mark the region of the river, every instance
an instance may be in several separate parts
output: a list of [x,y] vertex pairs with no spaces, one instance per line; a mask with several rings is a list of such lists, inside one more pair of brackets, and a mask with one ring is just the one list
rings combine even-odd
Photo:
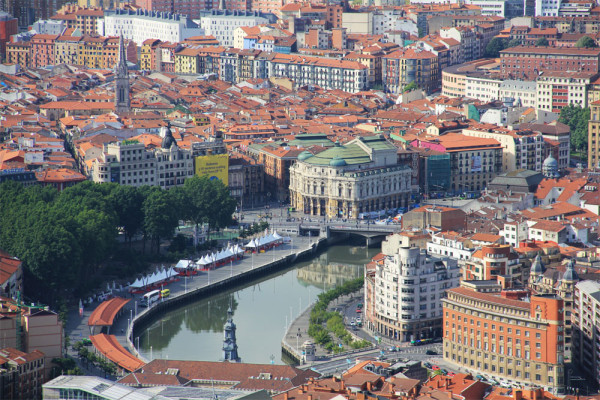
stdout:
[[139,339],[134,339],[134,345],[139,342],[139,351],[146,359],[161,358],[188,360],[219,361],[222,357],[223,326],[226,320],[228,306],[232,304],[234,321],[237,326],[237,340],[239,356],[245,363],[266,363],[285,364],[281,352],[281,340],[285,332],[286,325],[312,302],[316,301],[318,294],[347,280],[362,276],[364,265],[378,252],[380,248],[367,248],[360,245],[347,244],[332,246],[309,260],[296,263],[287,269],[217,295],[206,298],[171,311],[149,325],[141,327]]

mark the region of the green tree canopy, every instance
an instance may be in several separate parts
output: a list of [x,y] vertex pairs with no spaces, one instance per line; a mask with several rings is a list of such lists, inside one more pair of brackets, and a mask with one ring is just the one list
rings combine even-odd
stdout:
[[140,190],[134,187],[122,185],[117,185],[112,191],[109,198],[109,201],[116,213],[119,225],[123,230],[129,242],[131,242],[133,236],[142,230],[144,219],[143,207],[144,193]]
[[575,47],[580,48],[593,48],[598,47],[597,42],[596,44],[595,40],[588,36],[583,36],[576,42]]
[[484,51],[484,57],[491,58],[495,58],[499,57],[499,53],[507,47],[507,41],[501,38],[494,37],[487,45]]
[[516,38],[509,40],[506,46],[506,48],[509,48],[518,46],[522,45],[522,39]]
[[542,38],[538,38],[535,43],[535,46],[549,46],[549,41],[544,37],[540,37]]
[[590,117],[590,108],[582,108],[578,106],[569,105],[563,108],[560,113],[559,122],[563,123],[569,126],[571,131],[571,148],[576,151],[587,151],[588,125]]
[[144,217],[144,226],[147,233],[152,238],[155,245],[157,253],[160,251],[160,239],[172,236],[178,223],[178,217],[177,210],[170,201],[169,193],[155,186],[143,202]]

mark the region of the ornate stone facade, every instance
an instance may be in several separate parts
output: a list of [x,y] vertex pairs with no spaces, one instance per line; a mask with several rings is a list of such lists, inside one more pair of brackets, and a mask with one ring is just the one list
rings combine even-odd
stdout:
[[290,169],[290,190],[291,206],[307,214],[332,218],[345,218],[356,219],[363,213],[394,209],[408,206],[411,189],[411,168],[398,165],[397,149],[381,135],[361,137],[343,145],[338,144],[315,154],[305,151],[298,156],[298,160]]

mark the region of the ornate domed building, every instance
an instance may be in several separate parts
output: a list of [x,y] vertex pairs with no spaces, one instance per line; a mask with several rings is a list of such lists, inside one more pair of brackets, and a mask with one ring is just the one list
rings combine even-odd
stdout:
[[343,218],[356,219],[362,213],[394,210],[399,207],[407,207],[411,191],[411,179],[412,173],[409,167],[398,164],[397,148],[380,135],[361,137],[342,145],[337,141],[334,146],[313,154],[306,150],[299,154],[296,162],[290,169],[290,183],[289,187],[291,206],[307,214],[332,218]]
[[542,172],[545,178],[549,178],[551,179],[560,177],[558,165],[558,161],[554,158],[552,154],[550,154],[544,161],[542,167]]

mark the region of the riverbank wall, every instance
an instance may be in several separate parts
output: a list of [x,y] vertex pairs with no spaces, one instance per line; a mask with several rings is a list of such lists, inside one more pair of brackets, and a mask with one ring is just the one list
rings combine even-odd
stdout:
[[273,260],[247,271],[241,272],[230,277],[214,282],[209,285],[189,290],[189,291],[167,298],[151,307],[140,312],[136,315],[128,326],[126,336],[127,346],[131,353],[140,359],[145,362],[150,362],[138,352],[133,343],[133,338],[137,336],[137,330],[136,326],[142,326],[149,323],[156,318],[172,309],[194,302],[202,298],[210,296],[251,281],[274,272],[286,269],[296,262],[312,257],[315,253],[328,247],[332,242],[324,238],[315,238],[315,241],[308,247],[283,257],[277,257]]

